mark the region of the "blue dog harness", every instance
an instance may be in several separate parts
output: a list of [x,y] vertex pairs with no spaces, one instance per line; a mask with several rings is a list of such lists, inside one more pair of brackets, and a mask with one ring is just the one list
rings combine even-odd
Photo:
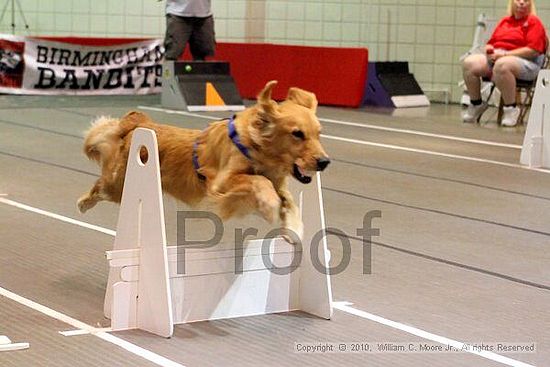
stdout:
[[[233,116],[229,119],[228,126],[228,135],[231,140],[242,154],[251,160],[251,157],[248,148],[241,143],[238,133],[236,129],[234,120],[235,116]],[[197,150],[198,144],[198,137],[195,141],[193,148],[193,155],[192,160],[194,168],[200,180],[206,180],[206,177],[199,172],[200,166],[198,158]]]
[[234,116],[232,117],[231,117],[228,123],[228,129],[229,137],[243,155],[244,155],[250,160],[252,159],[251,158],[247,147],[243,145],[240,141],[240,139],[235,126],[234,120]]
[[198,161],[197,147],[198,145],[198,140],[199,139],[195,140],[193,148],[193,154],[192,159],[193,165],[199,179],[203,181],[206,180],[206,177],[197,171],[200,169],[200,165]]

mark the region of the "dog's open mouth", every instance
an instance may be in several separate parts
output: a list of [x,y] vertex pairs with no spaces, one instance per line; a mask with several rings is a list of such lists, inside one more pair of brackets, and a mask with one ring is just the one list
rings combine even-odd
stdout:
[[304,184],[308,184],[312,181],[312,177],[307,175],[301,167],[300,168],[297,164],[293,164],[293,176],[300,182]]

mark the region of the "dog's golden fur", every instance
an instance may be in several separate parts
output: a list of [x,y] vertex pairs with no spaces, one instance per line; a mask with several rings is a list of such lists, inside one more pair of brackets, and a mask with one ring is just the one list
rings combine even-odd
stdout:
[[[240,152],[228,135],[228,120],[213,122],[203,131],[180,128],[156,123],[143,113],[131,112],[119,119],[102,117],[95,121],[85,137],[84,153],[101,166],[101,176],[89,192],[78,200],[79,211],[84,212],[103,200],[117,202],[121,200],[129,149],[134,128],[141,127],[152,129],[157,134],[160,163],[162,187],[164,191],[192,207],[207,198],[213,202],[218,213],[223,219],[257,212],[270,223],[279,218],[283,228],[291,230],[300,237],[303,229],[297,208],[287,187],[287,180],[292,174],[303,183],[310,181],[306,173],[326,168],[329,160],[319,140],[321,127],[316,115],[317,101],[314,94],[298,88],[290,88],[285,102],[277,103],[271,99],[271,92],[277,81],[270,81],[260,93],[256,104],[237,114],[234,121],[241,143],[249,149],[250,159]],[[197,142],[197,155],[200,165],[199,173],[195,171],[192,159],[194,142]],[[201,180],[197,173],[201,174],[207,179]]]

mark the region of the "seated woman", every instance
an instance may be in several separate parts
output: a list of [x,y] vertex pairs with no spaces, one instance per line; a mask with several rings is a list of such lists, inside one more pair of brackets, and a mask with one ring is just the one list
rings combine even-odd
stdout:
[[471,102],[462,117],[464,122],[476,122],[487,108],[487,103],[481,101],[481,77],[491,77],[496,86],[500,90],[504,104],[502,126],[515,126],[520,112],[516,104],[516,79],[529,80],[536,79],[542,64],[547,45],[547,37],[545,29],[541,21],[536,15],[535,0],[508,0],[508,15],[500,20],[485,48],[486,54],[474,54],[467,57],[463,63],[463,75]]

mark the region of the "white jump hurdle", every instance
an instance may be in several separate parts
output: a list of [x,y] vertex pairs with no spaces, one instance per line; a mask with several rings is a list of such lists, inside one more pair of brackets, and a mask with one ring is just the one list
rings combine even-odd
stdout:
[[0,335],[0,352],[11,351],[20,350],[29,348],[29,343],[12,343],[12,342],[8,337],[4,335]]
[[550,70],[541,70],[538,76],[526,131],[520,159],[520,163],[535,168],[541,167],[550,168]]
[[[156,135],[152,130],[140,128],[135,130],[130,150],[124,187],[113,251],[106,252],[110,267],[104,307],[105,316],[111,319],[112,330],[142,329],[164,337],[171,337],[174,324],[300,310],[327,319],[332,317],[332,297],[330,279],[327,271],[329,256],[325,235],[321,239],[317,258],[326,271],[318,271],[312,261],[310,246],[314,235],[325,228],[319,173],[310,185],[291,188],[299,203],[304,223],[301,263],[289,274],[277,275],[264,265],[262,258],[262,240],[249,241],[243,247],[242,273],[235,274],[235,253],[231,250],[218,250],[214,248],[185,250],[185,274],[178,274],[178,247],[166,245],[164,216]],[[295,248],[279,238],[269,240],[269,257],[273,266],[280,267],[291,265]],[[146,163],[141,162],[139,151],[143,146],[148,150],[148,159]]]

